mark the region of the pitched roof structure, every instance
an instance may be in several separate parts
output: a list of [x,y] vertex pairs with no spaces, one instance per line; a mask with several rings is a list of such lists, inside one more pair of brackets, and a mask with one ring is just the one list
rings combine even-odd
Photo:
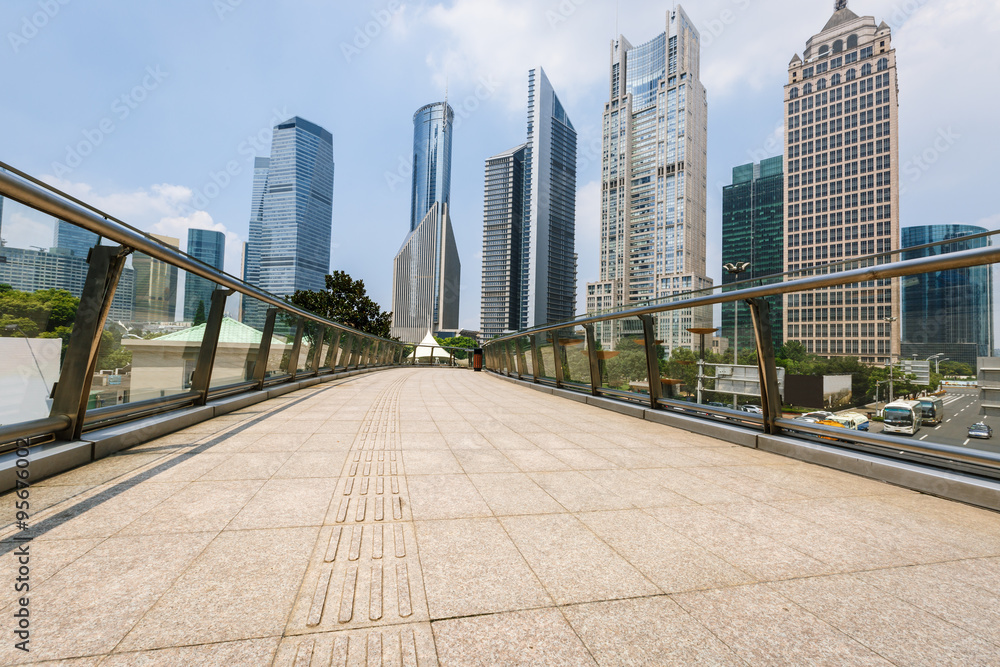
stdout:
[[[228,317],[223,317],[219,340],[220,344],[230,343],[243,344],[260,344],[262,337],[262,332],[254,328]],[[206,323],[167,334],[150,340],[159,341],[200,342],[204,336]],[[284,345],[285,341],[272,337],[271,345]]]

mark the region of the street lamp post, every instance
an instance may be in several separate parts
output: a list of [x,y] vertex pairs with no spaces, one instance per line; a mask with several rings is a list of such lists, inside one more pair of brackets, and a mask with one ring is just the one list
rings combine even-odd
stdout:
[[[893,372],[894,368],[893,363],[893,356],[890,350],[890,360],[889,397],[888,403],[894,401],[894,383]],[[890,347],[891,345],[891,323],[896,321],[897,317],[884,317],[883,321],[890,325]]]
[[697,394],[696,402],[700,404],[703,389],[704,367],[704,359],[705,349],[704,345],[705,335],[714,333],[719,330],[715,328],[701,328],[695,327],[693,328],[688,328],[687,331],[700,336],[700,357],[698,363],[697,386],[696,390]]
[[925,359],[926,361],[935,360],[935,373],[939,375],[939,364],[940,358],[945,353],[937,353],[932,355]]

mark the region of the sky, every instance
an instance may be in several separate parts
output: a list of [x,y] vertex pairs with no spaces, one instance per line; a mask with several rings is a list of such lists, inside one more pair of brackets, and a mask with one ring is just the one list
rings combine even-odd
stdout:
[[[447,97],[457,116],[453,138],[451,212],[462,265],[460,326],[479,329],[484,164],[487,158],[526,140],[527,70],[543,66],[578,133],[577,197],[578,309],[584,310],[585,283],[598,279],[600,126],[608,91],[610,42],[618,32],[637,45],[663,33],[671,3],[636,0],[459,0],[439,2],[292,0],[5,0],[0,5],[0,159],[146,231],[184,239],[190,226],[227,233],[226,270],[239,275],[239,243],[247,238],[254,156],[269,156],[272,126],[296,114],[324,127],[334,134],[335,173],[331,267],[363,280],[371,296],[387,311],[391,308],[392,260],[409,230],[412,115],[422,105]],[[898,64],[902,226],[958,222],[1000,229],[1000,209],[996,206],[994,154],[1000,146],[996,76],[1000,69],[1000,4],[993,0],[850,0],[850,9],[891,25]],[[708,98],[708,273],[720,282],[721,197],[735,166],[782,153],[782,97],[789,61],[832,15],[834,0],[704,0],[683,6],[702,35],[701,74]],[[7,205],[1,234],[11,247],[51,246],[49,226]]]

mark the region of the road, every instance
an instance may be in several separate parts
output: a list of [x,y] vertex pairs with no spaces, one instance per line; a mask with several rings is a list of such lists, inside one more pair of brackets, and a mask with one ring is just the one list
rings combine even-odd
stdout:
[[[945,420],[938,426],[924,426],[914,436],[891,434],[895,437],[911,438],[922,441],[961,446],[995,452],[1000,452],[1000,418],[979,415],[979,390],[974,388],[957,387],[948,389],[943,399],[945,411]],[[994,438],[989,440],[969,439],[967,433],[969,426],[980,421],[991,425],[995,432]],[[882,431],[882,424],[878,422],[871,422],[871,432],[878,433]]]

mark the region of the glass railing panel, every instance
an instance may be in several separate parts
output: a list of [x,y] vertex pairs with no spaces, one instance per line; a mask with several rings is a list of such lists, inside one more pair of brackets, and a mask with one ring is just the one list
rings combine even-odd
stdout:
[[[628,317],[599,323],[595,328],[598,363],[601,380],[601,388],[609,390],[648,394],[649,390],[647,366],[643,327],[640,318]],[[658,340],[657,344],[663,343]]]
[[97,364],[88,400],[88,409],[92,409],[167,397],[185,393],[192,389],[192,379],[201,349],[214,285],[173,266],[136,252],[130,258],[131,263],[119,282],[117,294],[132,295],[131,302],[121,309],[113,308],[106,322],[98,353]]
[[322,341],[317,339],[322,335],[322,327],[314,321],[310,320],[304,320],[303,331],[296,369],[297,374],[301,375],[311,373],[312,371],[317,351],[321,345]]
[[[268,306],[257,299],[239,294],[239,298],[230,297],[227,301],[226,315],[223,319],[209,386],[213,389],[248,381],[253,379],[263,337],[264,319]],[[274,339],[272,343],[279,344]]]
[[320,353],[320,371],[328,371],[334,367],[336,360],[336,351],[333,345],[334,339],[337,334],[337,330],[332,327],[326,327],[324,333],[322,345]]
[[528,336],[522,336],[515,339],[515,348],[518,352],[520,360],[523,360],[524,366],[522,377],[530,380],[533,376],[533,362],[531,344],[531,338]]
[[534,333],[536,348],[537,346],[539,367],[538,372],[538,377],[555,382],[556,378],[555,359],[553,344],[550,332]]
[[276,317],[274,331],[269,351],[265,375],[265,381],[290,374],[291,353],[294,343],[298,317],[289,315],[279,312]]
[[[0,426],[49,417],[51,405],[50,395],[60,376],[67,346],[88,271],[87,250],[99,240],[97,236],[13,201],[0,199],[2,242],[0,246],[0,359]],[[118,297],[116,305],[124,300]]]
[[563,382],[571,384],[585,385],[589,387],[591,382],[588,351],[586,341],[586,333],[583,327],[578,326],[558,330],[558,340],[562,366]]

